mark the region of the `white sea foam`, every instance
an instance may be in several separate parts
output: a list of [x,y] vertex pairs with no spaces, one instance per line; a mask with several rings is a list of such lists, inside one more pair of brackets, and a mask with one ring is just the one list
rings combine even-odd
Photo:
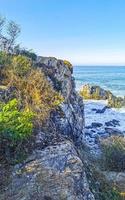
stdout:
[[84,100],[85,110],[85,122],[86,126],[90,126],[93,122],[98,122],[103,124],[104,127],[105,125],[105,123],[110,121],[114,119],[118,121],[119,121],[120,126],[116,126],[117,129],[124,132],[125,130],[125,108],[117,109],[113,108],[109,109],[105,109],[107,110],[103,113],[96,113],[96,112],[92,110],[95,109],[102,109],[107,105],[107,101],[99,100]]

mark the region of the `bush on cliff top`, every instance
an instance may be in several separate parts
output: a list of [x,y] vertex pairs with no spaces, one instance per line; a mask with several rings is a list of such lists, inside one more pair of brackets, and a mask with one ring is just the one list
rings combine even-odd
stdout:
[[14,56],[12,60],[11,68],[14,70],[12,71],[16,73],[14,74],[21,76],[25,76],[31,68],[32,64],[31,60],[28,58],[24,56],[18,55],[19,56]]
[[46,119],[49,118],[51,111],[57,108],[63,100],[63,97],[57,92],[53,88],[41,70],[32,65],[32,61],[29,58],[19,55],[18,56],[14,55],[2,54],[10,58],[9,63],[5,60],[4,65],[0,71],[2,75],[1,81],[2,85],[8,88],[11,88],[11,94],[7,94],[10,95],[5,97],[3,104],[0,105],[0,157],[4,160],[11,162],[17,162],[23,160],[22,155],[26,155],[29,150],[33,144],[31,143],[32,136],[29,143],[26,139],[32,135],[33,128],[37,129],[42,126]]
[[36,121],[40,121],[40,123],[44,121],[48,117],[49,117],[50,112],[62,103],[63,99],[63,98],[59,93],[54,90],[46,78],[44,74],[41,70],[37,68],[32,66],[31,60],[28,60],[30,59],[23,56],[19,55],[18,56],[14,56],[12,59],[12,63],[8,67],[4,68],[3,73],[5,77],[2,83],[8,87],[10,87],[14,88],[14,96],[20,101],[21,107],[26,108],[36,113]]
[[[25,139],[30,136],[32,132],[33,124],[37,130],[39,125],[42,126],[43,122],[50,116],[51,111],[57,108],[63,100],[61,94],[54,90],[52,86],[43,72],[35,66],[35,62],[38,57],[32,51],[28,51],[24,49],[20,49],[20,45],[16,45],[16,39],[19,33],[20,33],[20,29],[18,25],[11,21],[7,26],[7,33],[4,27],[6,27],[6,20],[0,17],[0,29],[1,33],[0,38],[0,68],[1,66],[0,75],[0,84],[7,88],[8,92],[3,100],[5,105],[2,105],[0,112],[0,151],[4,152],[4,149],[6,149],[6,146],[9,147],[14,146],[13,152],[17,152],[16,147]],[[32,124],[32,118],[35,121]],[[2,145],[6,143],[7,145]]]

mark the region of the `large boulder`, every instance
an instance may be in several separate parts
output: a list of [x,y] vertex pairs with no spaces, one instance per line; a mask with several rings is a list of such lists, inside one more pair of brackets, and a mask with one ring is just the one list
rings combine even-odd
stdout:
[[84,169],[83,163],[79,157],[74,145],[68,141],[58,143],[52,146],[47,147],[43,150],[35,151],[23,164],[15,166],[12,177],[11,176],[12,181],[6,189],[4,193],[0,195],[0,199],[3,200],[7,199],[8,200],[94,200],[93,196],[89,189]]
[[99,86],[86,84],[87,85],[84,85],[80,91],[80,95],[85,99],[103,100],[107,100],[108,102],[108,106],[118,108],[125,106],[125,96],[124,98],[120,97],[117,97],[110,92],[111,91],[105,90]]
[[102,99],[104,100],[108,99],[109,94],[110,92],[103,89],[99,86],[86,84],[87,85],[83,85],[82,89],[80,91],[80,95],[86,99],[91,99],[102,100]]

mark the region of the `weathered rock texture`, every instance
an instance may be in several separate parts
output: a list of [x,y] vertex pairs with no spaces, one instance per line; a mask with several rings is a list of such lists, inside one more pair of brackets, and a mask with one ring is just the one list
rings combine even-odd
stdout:
[[52,84],[54,88],[62,94],[65,99],[64,103],[62,105],[59,110],[54,113],[53,111],[52,120],[57,128],[57,130],[62,134],[70,137],[75,141],[73,142],[77,142],[81,140],[83,136],[84,118],[84,107],[82,98],[79,96],[75,90],[75,83],[74,79],[72,75],[73,71],[73,69],[71,66],[65,65],[63,61],[62,60],[58,60],[55,58],[51,58],[39,57],[38,61],[38,65],[46,75]]
[[[78,155],[73,144],[68,141],[52,146],[50,146],[41,151],[37,151],[30,157],[26,161],[24,165],[20,166],[15,170],[12,178],[12,182],[11,187],[7,190],[6,195],[8,200],[67,200],[65,199],[72,200],[77,200],[81,199],[85,200],[94,199],[88,188],[88,183],[87,183],[83,164]],[[1,200],[5,200],[5,194],[1,198]]]
[[46,123],[45,127],[40,130],[36,136],[35,147],[32,154],[22,164],[18,165],[13,169],[13,173],[11,176],[11,180],[8,185],[5,189],[0,196],[0,200],[67,200],[93,200],[94,198],[91,192],[90,192],[85,173],[85,168],[79,156],[78,149],[82,143],[82,139],[84,134],[84,108],[82,99],[75,90],[75,86],[74,79],[72,76],[72,69],[71,65],[65,63],[61,60],[57,60],[56,58],[47,58],[39,57],[37,60],[37,66],[43,71],[54,88],[62,94],[64,98],[64,102],[59,109],[53,112],[50,118]]

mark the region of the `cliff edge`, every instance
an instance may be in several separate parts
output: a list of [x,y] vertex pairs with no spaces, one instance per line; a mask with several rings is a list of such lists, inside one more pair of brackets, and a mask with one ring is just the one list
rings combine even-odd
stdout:
[[84,107],[82,98],[79,96],[75,90],[75,82],[73,76],[72,77],[73,70],[72,66],[68,63],[64,61],[55,58],[45,57],[37,57],[37,65],[45,74],[47,78],[52,85],[54,89],[61,93],[64,99],[64,101],[58,109],[52,112],[50,117],[41,129],[37,131],[35,138],[35,144],[33,149],[31,153],[26,160],[21,163],[14,166],[11,173],[8,183],[0,195],[0,200],[62,200],[94,200],[94,196],[89,189],[89,185],[86,177],[84,165],[79,155],[78,151],[79,147],[82,143],[84,135]]

